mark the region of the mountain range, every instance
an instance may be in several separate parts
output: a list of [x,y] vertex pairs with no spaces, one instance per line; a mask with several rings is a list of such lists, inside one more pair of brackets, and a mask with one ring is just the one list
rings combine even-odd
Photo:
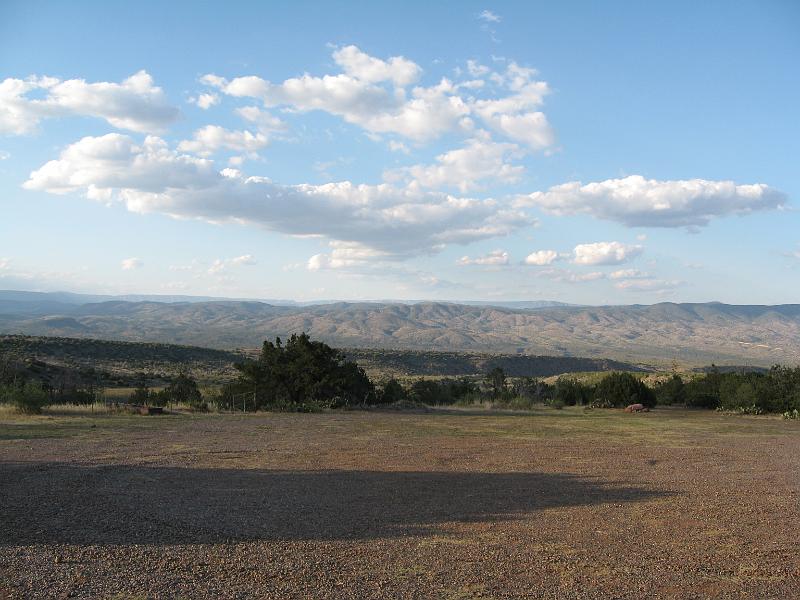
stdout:
[[578,306],[536,301],[503,305],[433,302],[401,303],[392,301],[355,303],[341,302],[306,305],[201,298],[137,299],[100,298],[75,294],[48,294],[0,291],[0,333],[190,344],[225,349],[258,347],[264,340],[302,331],[338,347],[508,353],[603,358],[645,363],[720,364],[747,364],[765,366],[776,363],[800,364],[800,305],[731,305],[719,303],[662,303],[651,305],[604,306]]

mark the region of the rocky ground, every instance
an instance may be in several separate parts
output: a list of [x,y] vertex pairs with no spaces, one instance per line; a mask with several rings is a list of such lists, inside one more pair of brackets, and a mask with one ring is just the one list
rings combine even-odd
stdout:
[[0,598],[741,598],[800,598],[800,424],[763,417],[731,417],[711,413],[661,410],[630,416],[617,411],[543,410],[531,415],[455,413],[420,414],[363,412],[304,415],[289,414],[140,417],[95,415],[6,419],[0,423]]

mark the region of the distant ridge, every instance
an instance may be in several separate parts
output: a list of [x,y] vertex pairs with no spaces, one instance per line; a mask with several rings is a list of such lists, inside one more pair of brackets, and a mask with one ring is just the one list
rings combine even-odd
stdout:
[[768,366],[775,363],[800,364],[800,305],[731,305],[719,303],[668,303],[622,306],[541,306],[534,302],[529,306],[505,306],[432,302],[409,303],[343,302],[303,306],[234,300],[157,302],[119,300],[78,303],[48,296],[0,293],[0,333],[9,333],[187,344],[224,349],[259,347],[263,340],[303,331],[339,347],[483,352],[615,359],[628,362],[677,361],[689,365],[718,364]]

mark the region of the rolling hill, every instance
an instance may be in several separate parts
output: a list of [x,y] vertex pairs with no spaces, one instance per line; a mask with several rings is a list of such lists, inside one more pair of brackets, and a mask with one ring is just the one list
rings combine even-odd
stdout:
[[188,344],[223,349],[258,347],[263,340],[302,331],[338,347],[505,353],[605,358],[636,362],[665,362],[769,365],[775,363],[800,364],[800,305],[747,306],[712,303],[588,307],[574,306],[549,306],[529,308],[427,302],[412,304],[388,303],[335,303],[305,306],[281,306],[255,301],[139,302],[119,300],[73,304],[44,305],[38,297],[27,310],[22,299],[10,308],[0,302],[0,333]]

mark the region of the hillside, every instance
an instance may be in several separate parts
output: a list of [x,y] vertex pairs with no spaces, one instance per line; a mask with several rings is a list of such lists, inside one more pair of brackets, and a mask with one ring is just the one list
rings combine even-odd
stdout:
[[[246,353],[171,344],[125,342],[89,339],[8,335],[0,335],[0,360],[11,360],[30,365],[41,372],[68,369],[99,372],[108,380],[135,385],[139,373],[149,374],[151,378],[167,379],[182,372],[191,374],[200,381],[217,383],[230,380],[236,376],[234,363],[255,355],[254,349]],[[379,380],[385,376],[481,376],[498,365],[510,376],[530,376],[545,377],[570,372],[597,372],[615,370],[635,371],[644,370],[642,366],[615,361],[582,358],[401,350],[351,349],[343,349],[347,357],[357,363]]]
[[279,306],[258,302],[236,301],[194,302],[112,301],[59,306],[58,310],[37,313],[15,304],[14,311],[0,311],[0,333],[173,343],[227,349],[258,347],[263,340],[302,331],[338,347],[502,353],[599,358],[636,362],[669,362],[673,360],[692,365],[711,363],[769,365],[777,362],[794,364],[800,362],[800,305],[742,306],[719,304],[670,304],[593,307],[563,306],[531,309],[443,303],[393,304],[375,303],[337,303],[308,306]]

